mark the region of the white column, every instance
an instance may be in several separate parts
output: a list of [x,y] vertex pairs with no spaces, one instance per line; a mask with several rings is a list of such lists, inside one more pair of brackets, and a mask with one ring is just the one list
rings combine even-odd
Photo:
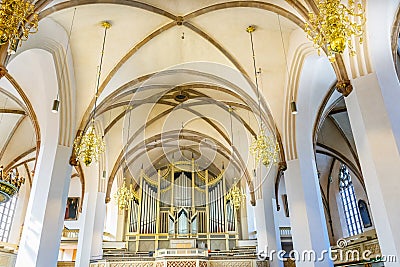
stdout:
[[117,205],[118,212],[117,221],[117,225],[116,240],[119,241],[125,241],[125,230],[127,226],[126,225],[126,220],[125,211],[121,211]]
[[270,267],[283,267],[283,262],[278,260],[277,253],[272,253],[272,251],[277,252],[281,250],[281,245],[279,233],[279,225],[275,225],[274,214],[274,207],[273,203],[274,189],[275,188],[274,184],[276,172],[275,167],[272,167],[271,171],[267,174],[267,169],[263,164],[261,167],[262,184],[259,186],[262,186],[262,199],[256,200],[255,214],[258,248],[258,252],[263,252],[265,256],[270,256]]
[[71,154],[71,148],[58,145],[50,145],[47,143],[41,146],[40,154],[38,159],[37,168],[35,175],[26,214],[16,265],[17,267],[36,266],[56,266],[58,257],[62,229],[67,195],[69,187],[71,172],[71,167],[68,162]]
[[[245,201],[244,200],[241,204],[240,211],[240,215],[241,229],[242,237],[241,235],[242,240],[247,240],[249,239],[248,222],[248,218],[247,205]],[[247,201],[246,198],[245,200]],[[227,225],[226,226],[227,228]]]
[[82,213],[82,227],[79,232],[78,243],[77,258],[75,264],[76,267],[88,267],[91,259],[98,259],[102,257],[102,246],[104,226],[105,214],[106,207],[105,204],[105,193],[101,192],[98,192],[99,186],[99,173],[98,168],[95,164],[90,167],[84,169],[87,183]]
[[[400,182],[399,178],[400,170],[400,157],[395,135],[393,131],[378,81],[375,74],[371,74],[351,81],[354,88],[352,93],[345,99],[349,117],[358,153],[365,182],[371,209],[380,245],[383,255],[393,255],[397,256],[397,263],[392,263],[386,262],[384,266],[400,266],[399,258],[400,256],[400,213],[398,207],[400,200]],[[393,90],[399,90],[399,88],[393,88]]]
[[[314,157],[311,153],[302,153],[299,150],[300,160],[296,159],[287,162],[287,169],[285,172],[285,180],[287,193],[288,197],[293,244],[294,250],[300,254],[300,260],[296,262],[296,267],[309,266],[316,266],[321,267],[334,266],[329,257],[328,251],[330,247],[327,230],[327,226],[325,220],[319,183],[316,172],[316,167]],[[302,259],[302,254],[310,251],[315,252],[315,258],[318,259],[324,254],[323,260],[315,260]]]

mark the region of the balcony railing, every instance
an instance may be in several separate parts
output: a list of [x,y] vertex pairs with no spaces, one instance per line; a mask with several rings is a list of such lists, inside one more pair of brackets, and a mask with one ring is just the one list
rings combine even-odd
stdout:
[[291,228],[292,227],[281,227],[279,228],[280,232],[280,236],[283,237],[292,237]]
[[[64,228],[62,232],[62,240],[77,240],[79,235],[79,229],[70,229]],[[110,241],[115,240],[115,237],[109,233],[105,232],[103,234],[103,240],[106,241]]]
[[338,266],[343,265],[359,263],[378,262],[384,261],[388,262],[392,262],[397,261],[396,255],[388,255],[382,256],[380,247],[375,230],[371,230],[355,236],[342,239],[339,239],[338,244],[332,247],[332,257],[334,260],[334,264]]
[[62,232],[62,240],[77,240],[79,235],[79,229],[70,229],[64,228]]

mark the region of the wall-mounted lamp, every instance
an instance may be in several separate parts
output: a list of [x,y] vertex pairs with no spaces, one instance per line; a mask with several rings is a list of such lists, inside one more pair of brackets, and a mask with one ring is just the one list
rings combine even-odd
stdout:
[[52,111],[54,113],[58,113],[59,109],[60,101],[59,99],[55,99],[53,102]]
[[290,104],[291,113],[294,115],[296,115],[298,113],[297,106],[295,101],[292,101]]

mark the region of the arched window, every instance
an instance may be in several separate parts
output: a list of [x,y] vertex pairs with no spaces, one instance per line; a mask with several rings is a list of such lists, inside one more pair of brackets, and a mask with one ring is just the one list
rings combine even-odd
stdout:
[[8,242],[9,235],[10,233],[11,225],[15,211],[16,204],[17,200],[17,199],[16,195],[8,201],[0,204],[0,241],[4,242]]
[[363,222],[364,228],[367,228],[372,226],[372,224],[368,209],[366,202],[363,200],[359,200],[358,203],[358,207],[359,209],[362,222]]
[[354,191],[354,187],[352,183],[350,173],[347,167],[342,164],[340,168],[339,177],[339,183],[340,193],[342,201],[347,225],[348,229],[349,235],[350,236],[356,235],[362,233],[362,228],[359,211],[357,207],[357,202],[356,197]]

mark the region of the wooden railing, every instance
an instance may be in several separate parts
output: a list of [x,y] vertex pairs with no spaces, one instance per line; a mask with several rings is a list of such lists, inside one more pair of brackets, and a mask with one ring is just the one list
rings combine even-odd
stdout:
[[[62,240],[77,240],[79,235],[79,229],[70,229],[64,228],[62,232]],[[106,232],[105,232],[103,234],[103,240],[106,241],[110,241],[112,240],[116,238],[111,234]]]
[[75,266],[75,262],[73,261],[58,261],[57,266],[58,267],[73,267]]
[[339,240],[337,245],[332,247],[332,257],[334,261],[335,266],[347,265],[350,264],[361,263],[388,261],[387,262],[397,261],[394,255],[388,255],[382,256],[380,247],[375,230],[371,230],[355,236],[342,239]]
[[79,229],[70,229],[64,228],[62,232],[62,240],[74,240],[76,239],[77,241],[79,234]]
[[[16,259],[16,256],[14,248],[10,247],[5,247],[3,246],[0,250],[0,266],[9,267],[14,267]],[[2,244],[4,244],[3,242]]]

